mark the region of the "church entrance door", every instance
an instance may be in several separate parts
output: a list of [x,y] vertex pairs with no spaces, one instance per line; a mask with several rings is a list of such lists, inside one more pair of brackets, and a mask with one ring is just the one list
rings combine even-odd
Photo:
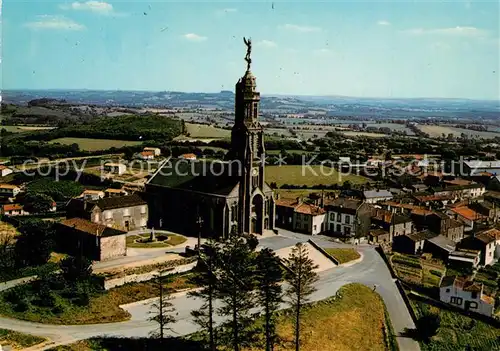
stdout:
[[263,200],[262,195],[258,194],[257,194],[253,197],[252,204],[252,230],[251,232],[255,234],[263,234],[263,227],[262,229],[263,221]]

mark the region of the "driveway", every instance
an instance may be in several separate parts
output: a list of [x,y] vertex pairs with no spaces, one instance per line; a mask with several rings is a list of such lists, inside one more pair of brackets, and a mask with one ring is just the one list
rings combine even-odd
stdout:
[[[334,296],[340,287],[346,284],[356,282],[372,287],[376,286],[376,290],[384,300],[395,331],[398,335],[408,328],[415,328],[414,324],[394,282],[384,262],[372,246],[362,245],[355,248],[363,253],[363,260],[351,266],[341,266],[320,272],[320,278],[316,285],[317,290],[311,297],[312,302]],[[39,348],[44,349],[52,347],[56,344],[63,344],[98,336],[135,337],[147,337],[151,331],[155,330],[156,325],[146,320],[150,317],[151,306],[155,299],[122,306],[131,313],[131,320],[125,322],[94,325],[72,326],[57,326],[33,323],[0,317],[0,327],[47,337],[54,341],[54,344]],[[197,331],[197,326],[193,324],[190,312],[200,307],[201,302],[195,299],[188,298],[185,293],[178,293],[172,300],[178,314],[177,321],[173,328],[173,335],[184,335]],[[280,230],[280,236],[265,238],[260,241],[260,245],[277,249],[293,245],[298,242],[304,242],[312,237]],[[398,336],[397,339],[401,350],[408,351],[420,350],[417,342],[409,338]],[[316,236],[312,238],[321,246],[328,247],[354,247],[350,245],[333,243],[328,237]]]

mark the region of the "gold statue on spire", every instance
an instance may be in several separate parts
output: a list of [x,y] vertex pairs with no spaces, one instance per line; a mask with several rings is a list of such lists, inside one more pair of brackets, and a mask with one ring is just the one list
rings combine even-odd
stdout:
[[245,58],[246,63],[247,61],[247,71],[250,71],[251,59],[251,53],[252,45],[251,38],[247,39],[244,36],[243,38],[244,42],[247,47],[247,52]]

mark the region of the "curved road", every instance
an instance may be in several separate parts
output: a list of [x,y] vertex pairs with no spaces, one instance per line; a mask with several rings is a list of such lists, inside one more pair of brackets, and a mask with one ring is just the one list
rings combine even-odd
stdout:
[[[416,328],[398,290],[383,260],[373,247],[365,245],[355,247],[363,254],[363,260],[350,266],[342,266],[320,272],[320,279],[317,284],[317,290],[312,296],[313,301],[324,299],[334,295],[341,286],[354,282],[362,283],[370,287],[376,286],[376,290],[384,300],[395,331],[399,335],[407,328]],[[125,322],[93,325],[61,326],[34,323],[0,317],[0,328],[4,328],[42,336],[49,338],[53,342],[31,350],[42,350],[58,345],[98,336],[133,337],[146,337],[155,329],[156,325],[147,321],[153,299],[122,306],[131,313],[131,320]],[[174,335],[184,335],[196,331],[197,327],[191,321],[190,312],[201,305],[200,301],[187,297],[185,293],[174,294],[173,302],[177,311],[177,321],[174,326]],[[277,249],[293,245],[298,242],[304,242],[312,237],[281,230],[280,235],[261,239],[259,245]],[[420,350],[418,343],[410,338],[398,336],[398,341],[401,351],[415,351]],[[353,245],[337,244],[322,236],[315,236],[313,240],[323,247],[351,247]]]

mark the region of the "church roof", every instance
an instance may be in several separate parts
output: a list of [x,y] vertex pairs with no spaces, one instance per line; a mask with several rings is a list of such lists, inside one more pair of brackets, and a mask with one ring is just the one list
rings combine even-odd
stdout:
[[218,161],[195,160],[187,162],[180,159],[173,159],[164,164],[160,170],[149,180],[148,184],[159,186],[200,192],[226,196],[230,194],[231,192],[239,182],[238,176],[231,176],[230,168],[230,164]]

